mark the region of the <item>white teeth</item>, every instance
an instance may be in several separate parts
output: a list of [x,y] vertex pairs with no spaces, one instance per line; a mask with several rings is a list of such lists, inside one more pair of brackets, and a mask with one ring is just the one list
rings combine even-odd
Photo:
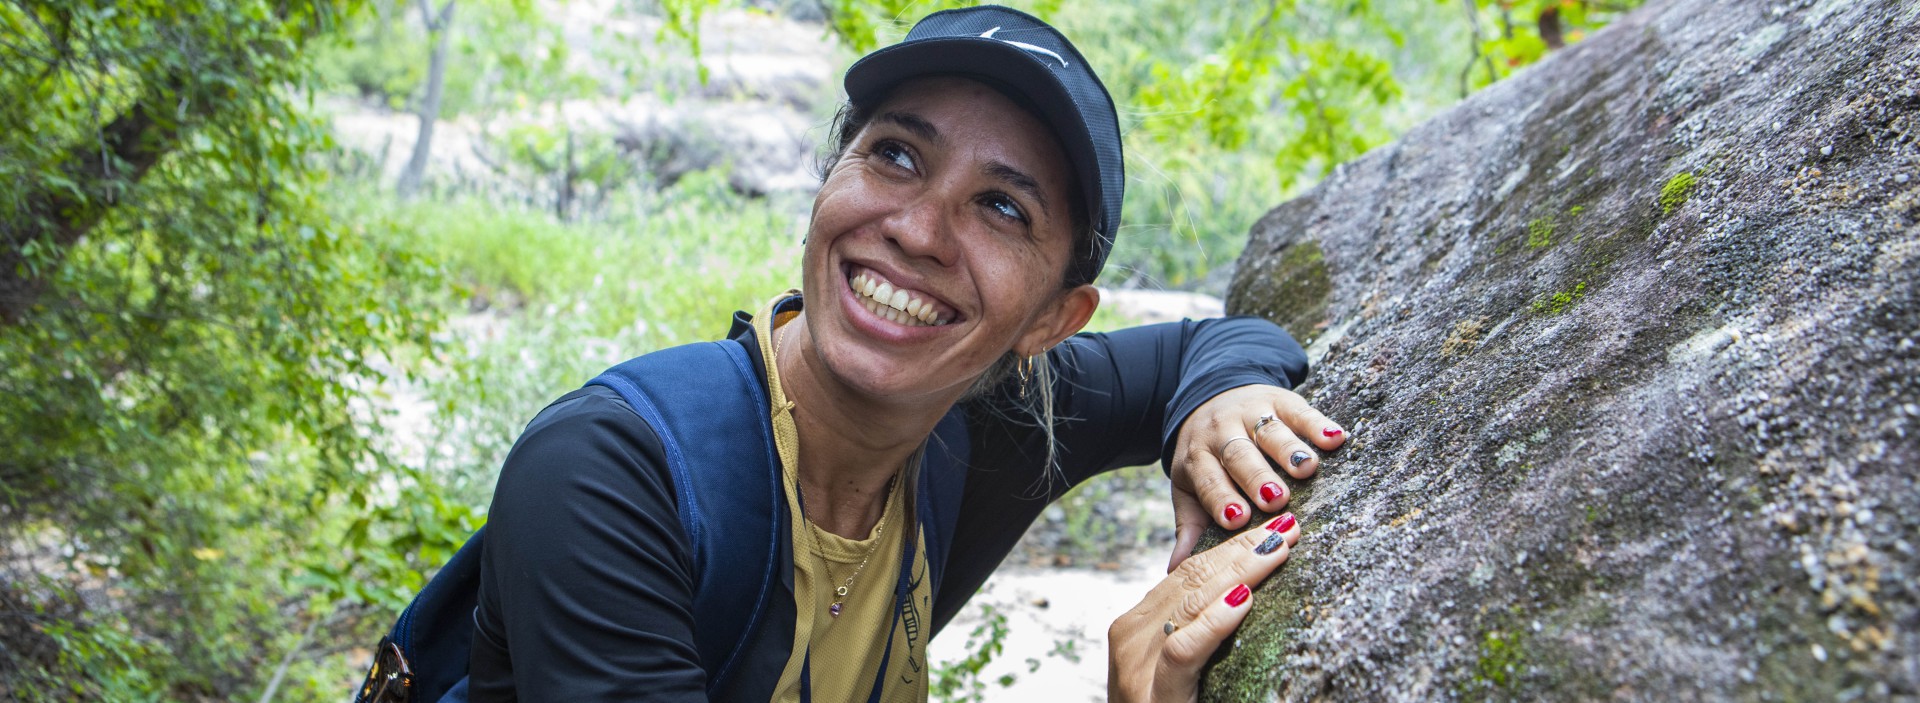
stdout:
[[934,304],[921,299],[903,288],[896,288],[886,281],[861,273],[849,280],[850,288],[860,294],[862,305],[875,315],[902,325],[912,326],[945,325],[948,319],[940,316]]

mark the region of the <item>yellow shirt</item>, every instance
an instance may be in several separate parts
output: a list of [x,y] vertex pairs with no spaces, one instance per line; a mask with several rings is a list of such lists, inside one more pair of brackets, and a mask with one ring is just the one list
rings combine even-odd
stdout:
[[[911,526],[916,545],[910,579],[911,595],[894,610],[904,536],[908,531],[909,472],[917,470],[918,460],[912,461],[891,490],[879,522],[864,540],[851,540],[825,531],[806,519],[799,503],[797,481],[797,433],[777,371],[773,329],[798,313],[786,313],[774,321],[770,305],[754,322],[767,374],[773,424],[792,523],[796,617],[794,650],[774,691],[773,702],[799,702],[804,668],[814,702],[867,701],[885,659],[886,670],[879,700],[890,703],[927,701],[929,688],[926,646],[930,631],[931,593],[923,539],[916,520]],[[849,588],[838,616],[830,611],[843,584]]]

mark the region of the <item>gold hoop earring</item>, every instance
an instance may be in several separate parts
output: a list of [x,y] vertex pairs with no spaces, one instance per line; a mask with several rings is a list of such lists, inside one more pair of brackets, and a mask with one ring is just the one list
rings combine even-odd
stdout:
[[1017,364],[1016,369],[1019,382],[1019,397],[1025,398],[1034,376],[1035,356],[1030,356],[1023,359]]

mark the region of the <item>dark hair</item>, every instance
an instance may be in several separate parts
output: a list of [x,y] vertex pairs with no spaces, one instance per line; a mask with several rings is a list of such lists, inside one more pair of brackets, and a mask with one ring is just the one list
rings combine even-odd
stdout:
[[[1068,187],[1070,220],[1073,237],[1070,257],[1062,274],[1063,288],[1069,289],[1091,283],[1098,271],[1083,263],[1092,261],[1094,241],[1098,235],[1092,227],[1092,217],[1077,181],[1082,175],[1070,171],[1070,175],[1077,180]],[[823,182],[857,136],[873,118],[872,107],[885,102],[886,96],[882,95],[866,106],[858,106],[850,102],[843,103],[831,119],[824,147],[815,165],[816,176]],[[1024,100],[989,82],[985,83],[1006,95],[1038,118],[1038,114],[1026,107]]]

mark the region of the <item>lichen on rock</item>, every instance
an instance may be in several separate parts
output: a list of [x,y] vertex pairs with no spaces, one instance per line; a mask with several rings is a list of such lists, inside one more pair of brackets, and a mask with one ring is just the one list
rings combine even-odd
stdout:
[[1764,3],[1657,1],[1354,162],[1259,221],[1237,266],[1227,310],[1273,318],[1307,343],[1316,368],[1301,392],[1352,431],[1349,446],[1327,457],[1318,477],[1292,486],[1304,534],[1289,563],[1260,587],[1248,622],[1208,670],[1202,700],[1661,699],[1882,699],[1920,696],[1920,343],[1920,4],[1897,0],[1787,0]]

